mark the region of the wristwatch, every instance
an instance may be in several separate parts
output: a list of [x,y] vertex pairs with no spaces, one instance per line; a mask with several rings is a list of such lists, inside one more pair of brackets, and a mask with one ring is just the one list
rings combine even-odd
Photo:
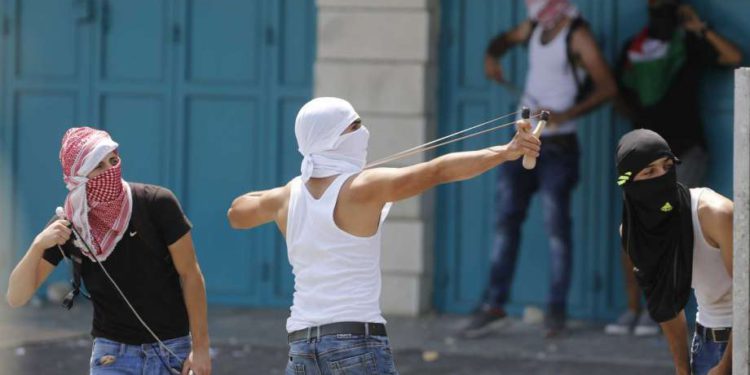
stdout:
[[705,38],[708,31],[710,30],[708,26],[706,25],[703,25],[699,31],[699,35],[702,37],[700,38]]

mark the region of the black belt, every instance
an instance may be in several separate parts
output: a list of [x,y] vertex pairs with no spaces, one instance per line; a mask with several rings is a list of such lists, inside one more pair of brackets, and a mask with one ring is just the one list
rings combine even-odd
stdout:
[[576,133],[570,133],[568,134],[561,134],[547,135],[543,136],[541,140],[544,144],[548,145],[556,145],[560,149],[567,152],[578,152],[578,139]]
[[387,336],[385,325],[380,323],[346,322],[339,322],[318,326],[310,327],[292,332],[288,334],[288,343],[305,339],[309,341],[311,339],[329,335],[359,335],[368,336],[372,335],[377,336]]
[[709,328],[705,327],[698,323],[696,323],[696,333],[709,340],[718,343],[724,343],[728,342],[731,334],[731,327],[725,328]]

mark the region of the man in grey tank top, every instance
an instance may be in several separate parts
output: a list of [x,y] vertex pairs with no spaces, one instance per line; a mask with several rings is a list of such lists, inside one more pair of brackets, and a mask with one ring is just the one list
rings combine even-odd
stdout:
[[[617,164],[618,184],[623,190],[623,214],[621,230],[622,245],[626,255],[632,263],[634,276],[645,295],[648,313],[661,327],[667,339],[677,374],[730,374],[732,365],[732,315],[733,201],[707,188],[691,189],[676,181],[676,164],[680,164],[665,140],[652,130],[638,129],[623,135],[617,147]],[[693,287],[698,306],[695,331],[690,352],[687,347],[687,326],[684,309]]]
[[[284,186],[245,194],[235,199],[228,212],[229,223],[236,229],[248,229],[274,221],[287,240],[289,256],[295,275],[295,301],[287,328],[290,350],[286,373],[319,373],[325,375],[347,370],[356,373],[397,374],[380,311],[365,311],[351,308],[350,303],[353,296],[335,292],[337,278],[344,274],[347,280],[373,276],[369,267],[362,267],[364,263],[377,265],[374,277],[379,276],[379,241],[375,252],[367,252],[380,231],[381,218],[390,203],[413,197],[439,184],[469,179],[487,171],[504,162],[518,159],[522,156],[534,158],[539,157],[540,141],[532,136],[527,122],[518,125],[519,130],[509,143],[476,151],[450,153],[425,162],[402,168],[364,168],[369,134],[351,104],[340,98],[317,98],[304,105],[297,116],[294,130],[302,156],[301,175]],[[311,241],[296,241],[304,229],[299,225],[312,227],[325,224],[326,238],[303,237]],[[359,290],[358,296],[374,296],[379,303],[379,283],[361,283],[372,290]],[[333,212],[332,223],[313,215],[322,212]],[[358,241],[352,239],[364,239],[361,254],[351,255]],[[329,189],[339,189],[338,198],[334,199],[324,193]],[[336,258],[337,270],[325,267],[331,258]],[[320,221],[311,222],[303,220],[306,213]],[[320,207],[320,202],[330,202],[330,207]],[[306,206],[298,202],[303,194]],[[378,303],[373,303],[371,309],[378,310]],[[331,243],[340,238],[341,246]]]

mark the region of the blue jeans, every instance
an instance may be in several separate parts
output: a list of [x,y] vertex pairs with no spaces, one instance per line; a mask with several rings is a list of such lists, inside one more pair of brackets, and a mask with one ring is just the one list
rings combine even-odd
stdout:
[[166,367],[176,370],[179,375],[183,363],[191,351],[191,342],[190,335],[164,341],[165,345],[180,358],[176,358],[167,351],[160,347],[158,343],[137,345],[129,345],[102,338],[95,338],[93,345],[90,363],[90,375],[161,375],[176,374]]
[[705,375],[714,367],[719,363],[723,356],[728,344],[726,343],[718,343],[708,340],[704,337],[696,332],[693,338],[691,349],[690,361],[691,369],[693,375]]
[[521,160],[505,163],[499,167],[496,206],[496,229],[491,260],[490,282],[486,302],[490,307],[501,308],[509,299],[520,243],[521,226],[526,217],[531,197],[538,190],[541,195],[545,226],[549,241],[551,275],[548,302],[550,308],[564,311],[571,278],[572,254],[572,222],[570,212],[571,193],[578,181],[579,173],[579,152],[577,139],[573,136],[542,137],[542,149],[535,169],[527,170],[522,167]]
[[384,336],[336,335],[321,336],[319,339],[301,340],[290,343],[289,360],[286,367],[286,375],[341,375],[398,374],[392,357],[388,338]]

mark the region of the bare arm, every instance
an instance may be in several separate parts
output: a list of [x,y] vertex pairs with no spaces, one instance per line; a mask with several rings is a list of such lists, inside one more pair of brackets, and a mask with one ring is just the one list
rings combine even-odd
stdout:
[[183,367],[183,374],[187,374],[188,370],[192,369],[198,375],[211,374],[211,362],[209,354],[209,339],[207,323],[207,305],[204,279],[196,258],[191,233],[189,232],[174,243],[168,246],[175,268],[180,276],[181,285],[183,290],[183,296],[188,314],[192,344],[192,350]]
[[403,168],[377,168],[364,171],[353,180],[350,188],[355,196],[364,201],[384,203],[398,201],[415,196],[439,184],[468,179],[476,176],[506,161],[515,160],[526,154],[538,158],[540,147],[540,142],[530,134],[528,122],[522,122],[518,124],[519,130],[511,142],[506,145],[493,147],[483,150],[451,153],[426,162]]
[[705,32],[705,39],[715,48],[718,53],[718,58],[717,63],[726,66],[736,66],[741,63],[742,57],[741,51],[733,44],[716,32],[707,28],[706,24],[700,19],[697,13],[692,6],[685,4],[680,6],[679,12],[683,20],[683,27],[689,31],[698,34]]
[[705,35],[706,39],[715,47],[719,54],[718,61],[717,61],[720,65],[729,66],[737,66],[741,64],[742,60],[742,55],[740,50],[733,44],[712,29],[707,29]]
[[576,29],[571,37],[571,48],[574,56],[576,56],[591,78],[594,86],[593,90],[586,98],[569,109],[563,115],[563,121],[579,117],[589,112],[613,97],[617,94],[617,86],[609,68],[601,53],[597,44],[593,36],[587,27],[580,27]]
[[701,227],[709,244],[720,249],[723,262],[730,277],[733,275],[733,202],[727,198],[717,193],[708,191],[701,198],[701,204],[699,207],[699,219]]
[[227,215],[231,226],[236,229],[248,229],[276,220],[289,195],[289,185],[264,191],[252,192],[240,196],[233,201]]
[[66,226],[68,222],[64,220],[58,220],[43,230],[34,240],[24,256],[15,267],[10,276],[6,298],[10,307],[20,307],[27,303],[42,283],[46,280],[50,273],[54,270],[55,266],[42,258],[44,251],[48,248],[58,245],[62,245],[70,239],[71,230]]
[[504,80],[502,68],[498,60],[511,48],[526,41],[530,36],[533,28],[531,20],[527,20],[508,31],[501,34],[490,41],[485,53],[485,72],[488,78],[500,82]]
[[681,311],[676,317],[668,321],[660,323],[660,325],[668,342],[670,350],[672,354],[673,360],[675,367],[676,374],[681,375],[690,375],[690,369],[689,356],[687,342],[687,325],[684,311]]

